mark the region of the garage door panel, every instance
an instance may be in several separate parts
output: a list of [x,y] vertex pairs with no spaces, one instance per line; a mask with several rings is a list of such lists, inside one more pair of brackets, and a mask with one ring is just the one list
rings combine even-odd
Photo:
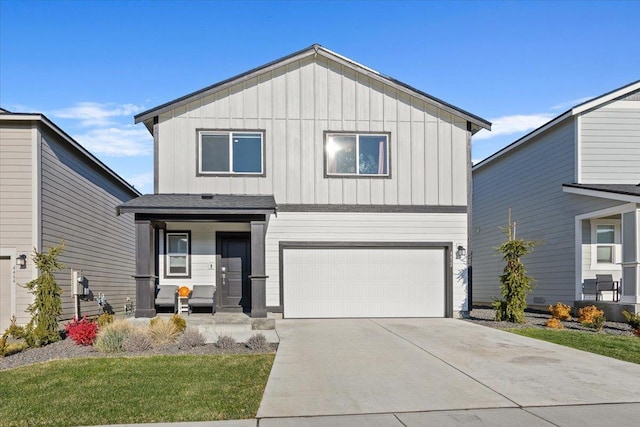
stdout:
[[283,251],[284,260],[283,291],[285,316],[292,318],[369,317],[443,317],[445,296],[444,250],[440,248],[406,248],[338,248],[334,249],[298,248],[288,248]]

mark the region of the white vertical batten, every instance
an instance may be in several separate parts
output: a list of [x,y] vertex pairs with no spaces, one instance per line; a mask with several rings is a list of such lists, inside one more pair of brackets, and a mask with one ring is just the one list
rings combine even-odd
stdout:
[[574,123],[575,129],[574,127],[575,139],[575,175],[574,179],[575,183],[582,183],[582,134],[581,130],[582,120],[582,113],[576,116]]
[[[40,179],[41,173],[40,156],[41,134],[38,128],[37,122],[33,122],[31,130],[31,143],[32,175],[32,201],[31,205],[32,237],[32,247],[38,251],[42,251],[41,232],[41,192]],[[37,271],[35,267],[31,269],[32,280],[37,277]]]

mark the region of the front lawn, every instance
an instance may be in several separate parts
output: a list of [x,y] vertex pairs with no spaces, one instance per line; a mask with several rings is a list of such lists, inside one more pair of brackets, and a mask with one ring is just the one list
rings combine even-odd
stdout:
[[624,336],[573,331],[535,328],[525,328],[523,329],[505,329],[508,331],[517,334],[558,344],[614,358],[621,360],[640,364],[640,338],[632,336]]
[[255,418],[274,359],[274,354],[254,355],[197,355],[69,359],[34,365],[0,372],[0,424],[8,426],[63,426],[217,420]]

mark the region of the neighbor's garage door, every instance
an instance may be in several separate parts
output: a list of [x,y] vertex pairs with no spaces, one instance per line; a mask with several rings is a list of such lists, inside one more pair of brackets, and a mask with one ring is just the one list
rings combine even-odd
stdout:
[[284,316],[288,318],[390,317],[445,317],[445,250],[441,248],[283,248],[283,292]]

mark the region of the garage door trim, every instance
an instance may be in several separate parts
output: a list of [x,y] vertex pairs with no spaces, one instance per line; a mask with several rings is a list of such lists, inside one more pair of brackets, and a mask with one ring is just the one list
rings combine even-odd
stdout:
[[453,262],[452,258],[453,242],[358,242],[336,241],[281,241],[279,244],[279,307],[268,307],[268,311],[284,313],[284,249],[346,249],[351,248],[374,249],[391,249],[395,248],[402,249],[444,249],[445,271],[445,317],[449,318],[453,317]]

